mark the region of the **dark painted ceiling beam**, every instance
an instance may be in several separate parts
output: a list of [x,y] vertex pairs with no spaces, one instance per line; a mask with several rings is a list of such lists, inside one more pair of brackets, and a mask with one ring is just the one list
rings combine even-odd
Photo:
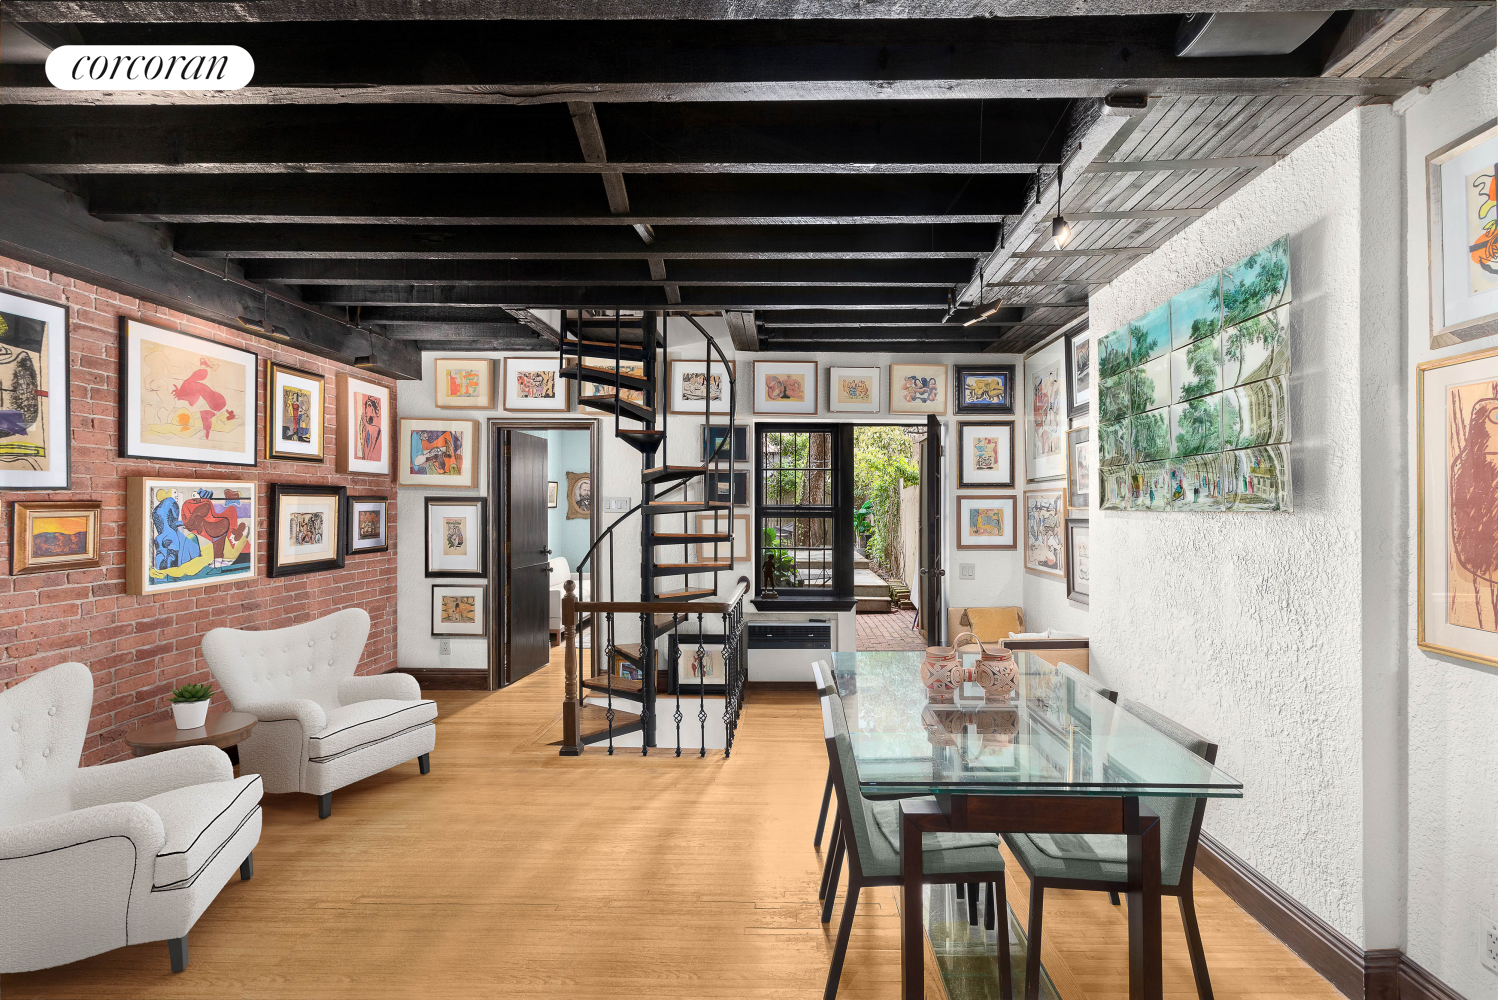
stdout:
[[[245,258],[309,258],[372,259],[395,258],[494,260],[513,258],[546,259],[641,258],[643,249],[636,234],[624,227],[419,227],[336,225],[250,225],[202,224],[177,227],[175,238],[177,251],[190,256]],[[688,258],[729,260],[780,258],[976,258],[991,251],[996,241],[996,227],[982,224],[856,226],[662,227],[648,252],[663,259]]]
[[634,225],[733,224],[737,225],[907,222],[995,222],[1024,211],[1029,178],[1023,175],[889,175],[855,176],[790,174],[634,175],[628,181],[628,213],[615,215],[596,178],[584,175],[517,174],[498,179],[472,175],[235,175],[91,176],[86,185],[90,213],[100,218],[169,223],[306,223],[430,225]]
[[209,106],[9,106],[0,117],[0,169],[63,174],[116,173],[585,173],[949,173],[1033,173],[1039,164],[1058,162],[1065,135],[1058,127],[1070,102],[1063,100],[945,100],[599,105],[596,114],[608,141],[609,161],[586,161],[566,106],[425,106],[361,104],[247,107],[215,103]]
[[780,352],[813,353],[839,353],[858,354],[876,350],[881,353],[943,354],[964,353],[983,353],[998,341],[937,341],[933,340],[895,341],[879,341],[873,344],[847,341],[801,340],[778,343],[764,349]]
[[[859,287],[797,287],[742,289],[688,286],[680,288],[680,303],[668,300],[665,282],[652,287],[599,287],[511,286],[505,290],[506,305],[531,308],[661,309],[678,305],[706,311],[729,309],[758,311],[789,307],[851,307],[920,308],[939,315],[945,312],[947,293],[946,289]],[[403,306],[378,302],[381,290],[354,286],[352,295],[309,286],[305,291],[306,299],[322,308],[360,308],[380,305],[392,315],[401,310],[421,310],[429,307],[422,304]],[[460,304],[452,304],[453,311],[466,309]],[[484,307],[469,307],[465,311],[481,311]],[[369,316],[368,307],[359,316]]]
[[[437,288],[428,294],[498,304],[507,301],[503,287],[509,285],[599,286],[652,284],[645,260],[548,260],[544,261],[306,260],[256,259],[242,262],[247,279],[303,285],[423,286]],[[971,280],[974,266],[966,259],[950,260],[720,260],[675,260],[672,281],[680,285],[706,284],[740,287],[822,285],[873,285],[948,287]]]
[[785,328],[761,329],[760,335],[768,350],[780,345],[800,341],[837,342],[867,342],[872,343],[884,341],[922,342],[991,342],[1000,339],[1015,322],[965,328],[958,324],[925,328],[883,327],[863,327],[848,329],[804,328]]
[[[526,286],[361,285],[309,285],[300,287],[303,301],[325,307],[387,306],[394,308],[417,308],[437,306],[477,309],[515,305],[518,296],[539,294]],[[736,286],[726,295],[747,300],[791,299],[865,302],[870,295],[923,304],[928,310],[945,309],[946,286],[893,287],[869,284],[828,286],[765,283],[746,290]],[[599,291],[598,295],[621,294],[628,296],[648,290],[646,283],[638,282],[606,286],[619,289],[620,293]],[[711,283],[695,283],[685,286],[702,295],[724,297],[721,287]],[[1023,310],[1005,308],[995,315],[998,319],[1019,318]],[[589,289],[589,285],[560,286],[553,282],[537,282],[535,288],[548,289],[567,287]]]

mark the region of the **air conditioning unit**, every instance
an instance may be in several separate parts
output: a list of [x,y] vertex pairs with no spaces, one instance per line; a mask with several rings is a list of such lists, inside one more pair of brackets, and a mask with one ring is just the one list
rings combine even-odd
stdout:
[[813,682],[811,664],[819,660],[830,661],[832,642],[832,627],[829,622],[814,619],[803,622],[753,623],[748,625],[748,681],[753,682]]

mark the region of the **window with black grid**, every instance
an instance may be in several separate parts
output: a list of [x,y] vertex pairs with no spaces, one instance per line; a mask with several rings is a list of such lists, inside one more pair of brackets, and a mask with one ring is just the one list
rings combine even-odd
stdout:
[[841,522],[844,517],[842,435],[835,425],[804,424],[784,425],[762,424],[756,427],[756,590],[762,593],[769,583],[783,596],[811,599],[841,597],[843,578],[851,583],[851,539],[847,539],[849,552],[843,553]]

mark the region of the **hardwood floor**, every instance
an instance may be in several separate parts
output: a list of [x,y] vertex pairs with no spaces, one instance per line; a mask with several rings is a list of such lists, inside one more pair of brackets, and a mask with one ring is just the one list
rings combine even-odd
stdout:
[[[557,757],[561,680],[554,664],[502,692],[437,692],[441,716],[430,776],[419,776],[415,761],[335,793],[332,818],[319,822],[312,796],[268,796],[253,881],[232,880],[192,930],[189,969],[173,976],[164,942],[129,947],[49,971],[0,977],[0,996],[23,997],[275,997],[732,998],[736,1000],[810,1000],[821,995],[835,926],[820,925],[816,897],[821,858],[810,845],[827,766],[817,702],[804,692],[772,691],[751,694],[731,760],[590,751],[580,758]],[[1199,913],[1218,999],[1334,998],[1340,995],[1205,880],[1199,880]],[[1113,1000],[1127,996],[1126,914],[1099,893],[1047,893],[1045,960],[1065,1000]],[[838,995],[845,1000],[892,1000],[898,993],[898,919],[894,889],[865,891]],[[1195,996],[1178,913],[1165,901],[1166,995]],[[1009,897],[1023,919],[1026,891],[1023,873],[1011,864]]]

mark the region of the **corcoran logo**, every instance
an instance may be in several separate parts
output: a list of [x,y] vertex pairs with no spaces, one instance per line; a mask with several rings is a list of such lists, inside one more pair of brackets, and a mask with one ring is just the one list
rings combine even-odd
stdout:
[[54,87],[71,90],[234,90],[246,86],[254,74],[254,61],[250,54],[240,46],[208,45],[66,45],[51,51],[46,62],[46,75]]

